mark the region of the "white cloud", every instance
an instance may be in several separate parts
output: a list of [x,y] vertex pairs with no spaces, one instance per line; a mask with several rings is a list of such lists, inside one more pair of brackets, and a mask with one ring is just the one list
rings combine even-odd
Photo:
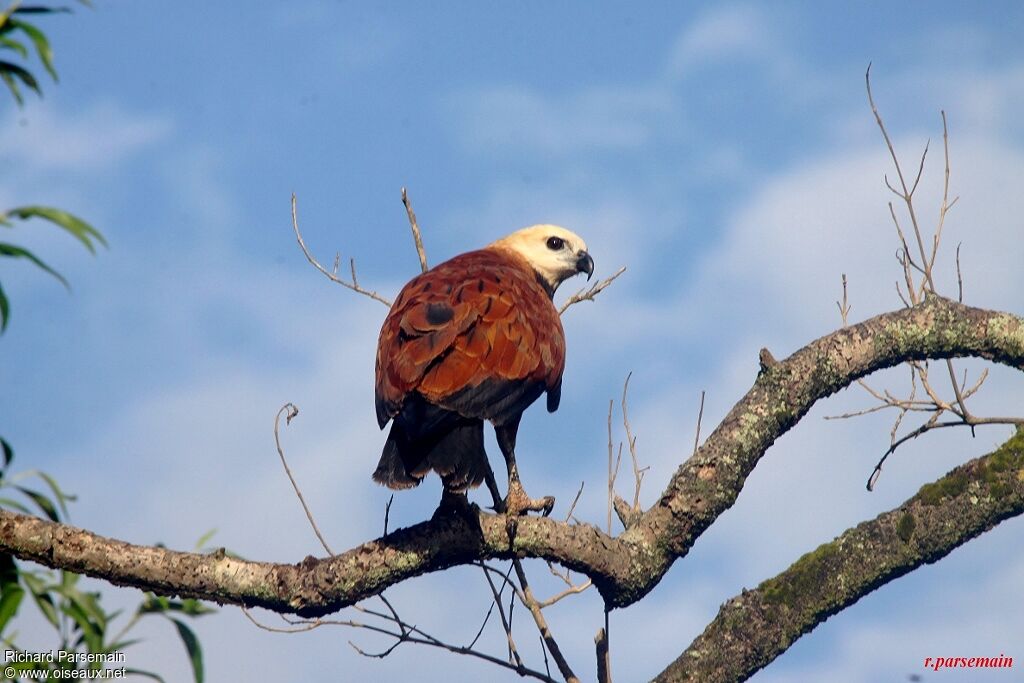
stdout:
[[681,32],[672,49],[669,61],[669,69],[672,74],[679,76],[716,62],[738,59],[756,59],[775,55],[775,39],[769,34],[770,18],[760,8],[749,5],[726,4],[717,6],[705,12]]
[[657,131],[664,135],[668,122],[678,118],[678,105],[672,93],[660,87],[630,86],[607,86],[587,88],[551,96],[524,86],[491,86],[453,96],[446,108],[458,120],[463,143],[471,150],[506,149],[556,157],[580,150],[602,151],[633,150],[651,144]]
[[111,103],[93,104],[72,116],[58,115],[52,105],[30,101],[23,110],[13,110],[0,125],[0,153],[8,162],[17,164],[21,172],[64,171],[91,171],[110,168],[137,151],[164,138],[171,131],[171,123],[163,118],[130,113]]

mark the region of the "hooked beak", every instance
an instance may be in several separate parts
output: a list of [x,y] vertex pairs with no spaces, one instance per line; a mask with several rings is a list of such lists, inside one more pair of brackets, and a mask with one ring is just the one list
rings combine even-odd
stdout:
[[594,261],[588,252],[580,250],[582,251],[577,252],[576,271],[582,273],[586,272],[588,281],[591,279],[594,269]]

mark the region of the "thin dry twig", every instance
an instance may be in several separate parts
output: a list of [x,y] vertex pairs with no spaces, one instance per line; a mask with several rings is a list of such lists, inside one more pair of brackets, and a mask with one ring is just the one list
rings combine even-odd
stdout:
[[351,283],[338,277],[337,272],[340,256],[336,257],[333,272],[326,269],[311,253],[305,243],[298,225],[296,196],[293,192],[291,199],[291,213],[293,230],[301,250],[311,265],[312,265],[330,280],[347,288],[357,293],[368,297],[390,307],[391,301],[383,297],[376,292],[364,289],[358,283],[356,275],[354,259],[350,259],[351,277]]
[[502,627],[506,636],[510,663],[514,663],[518,667],[522,667],[523,663],[518,651],[512,634],[512,630],[510,621],[507,617],[501,603],[501,595],[506,585],[512,586],[514,592],[515,588],[508,579],[512,569],[511,565],[508,572],[503,575],[504,581],[500,590],[495,585],[488,572],[488,568],[484,563],[480,563],[493,597],[492,607],[496,605],[498,609]]
[[406,210],[415,246],[422,272],[427,273],[428,267],[427,259],[419,226],[405,187],[401,187],[401,196],[403,204]]
[[844,327],[848,326],[848,315],[851,309],[851,308],[848,302],[848,296],[847,277],[846,273],[842,273],[841,279],[842,281],[842,302],[837,301],[836,304],[840,313]]
[[579,680],[567,662],[544,617],[540,602],[534,597],[520,560],[517,558],[512,560],[513,564],[521,589],[520,599],[527,608],[533,618],[547,650],[550,654],[566,683],[579,683]]
[[597,679],[598,683],[612,683],[610,668],[610,656],[607,632],[605,628],[600,628],[595,637],[595,642],[597,665]]
[[612,516],[613,502],[615,497],[614,486],[621,462],[621,444],[620,444],[618,457],[614,460],[614,469],[613,466],[613,454],[614,450],[612,434],[612,416],[614,403],[613,400],[609,400],[609,408],[607,421],[608,443],[608,468],[607,501],[607,532],[610,536],[612,532]]
[[538,601],[538,608],[544,609],[553,605],[565,598],[571,595],[575,595],[585,591],[592,586],[592,580],[588,578],[587,580],[580,584],[572,584],[562,591],[545,600]]
[[958,285],[958,302],[963,303],[963,281],[960,260],[960,251],[962,243],[958,243],[956,250],[956,257],[955,259]]
[[623,415],[623,422],[631,457],[635,482],[633,503],[632,506],[634,512],[639,512],[639,500],[642,483],[645,475],[650,467],[640,467],[636,449],[636,442],[637,438],[632,432],[628,414],[628,404],[627,400],[628,388],[632,373],[631,371],[627,376],[624,385],[621,403],[621,407]]
[[[886,460],[900,446],[931,430],[957,426],[969,426],[974,434],[975,427],[984,424],[1023,424],[1024,418],[979,418],[969,411],[966,401],[979,390],[987,375],[987,371],[980,376],[977,383],[968,390],[966,372],[962,381],[958,381],[953,361],[946,359],[945,365],[954,397],[950,402],[942,398],[932,383],[927,362],[911,361],[907,363],[911,374],[911,389],[908,398],[895,397],[890,391],[878,392],[861,379],[857,381],[878,403],[865,409],[826,418],[837,419],[854,417],[892,408],[897,412],[890,434],[890,445],[868,478],[867,490],[873,490]],[[886,187],[903,201],[912,228],[921,264],[915,262],[893,203],[888,201],[888,208],[900,242],[897,259],[901,266],[906,287],[906,297],[898,281],[896,285],[897,293],[906,308],[918,305],[931,293],[936,293],[933,274],[947,214],[960,198],[949,199],[950,164],[947,116],[942,110],[944,166],[943,190],[938,219],[931,241],[931,252],[927,253],[914,202],[914,194],[921,179],[929,147],[925,145],[913,183],[908,188],[897,153],[872,95],[869,64],[865,77],[869,105],[885,142],[899,181],[897,190],[885,177]],[[906,416],[912,412],[928,413],[928,417],[924,423],[901,437],[898,433]],[[958,246],[956,256],[956,269],[958,285],[958,298],[962,303],[963,285]],[[847,323],[846,281],[844,277],[844,302],[839,307],[844,327]],[[917,400],[918,380],[928,400]],[[941,421],[942,416],[948,412],[957,419]],[[919,274],[919,281],[915,283],[915,272]]]
[[296,633],[305,632],[324,626],[340,626],[365,630],[381,634],[395,639],[395,643],[381,653],[369,653],[349,640],[349,645],[361,655],[373,658],[382,658],[388,656],[399,644],[408,643],[431,646],[457,654],[471,656],[497,665],[515,672],[521,676],[527,676],[548,683],[558,683],[550,675],[524,666],[520,667],[488,654],[469,647],[459,646],[447,643],[402,620],[396,613],[388,614],[374,610],[355,606],[358,611],[394,624],[397,631],[372,624],[353,620],[323,619],[301,620],[283,619],[293,627],[287,629],[270,626],[259,622],[246,608],[242,608],[243,613],[254,625],[263,630],[278,633]]
[[569,508],[564,520],[567,524],[571,520],[575,520],[573,513],[583,491],[584,485],[585,482],[581,481],[581,484]]
[[392,493],[386,505],[385,510],[384,520],[383,535],[386,536],[388,535],[389,527],[389,517],[390,511],[394,498],[394,494]]
[[598,294],[606,288],[628,269],[624,265],[611,276],[587,288],[586,285],[574,294],[563,304],[559,310],[559,314],[563,314],[570,307],[583,301],[593,301]]
[[291,420],[298,415],[298,408],[290,402],[284,405],[277,413],[274,423],[274,436],[276,448],[281,461],[287,475],[309,521],[315,534],[328,554],[334,554],[321,533],[293,475],[287,462],[279,437],[279,422],[282,414],[287,411],[286,424],[290,424]]
[[696,428],[693,452],[695,456],[699,447],[703,413],[704,411],[705,395],[706,391],[702,389]]

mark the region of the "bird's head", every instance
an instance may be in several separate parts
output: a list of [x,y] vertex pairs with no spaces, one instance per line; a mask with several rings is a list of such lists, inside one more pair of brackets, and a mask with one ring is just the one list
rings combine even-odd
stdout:
[[525,259],[553,293],[563,281],[579,273],[586,273],[589,280],[593,273],[594,263],[582,238],[569,230],[555,225],[537,225],[516,231],[489,246],[511,250]]

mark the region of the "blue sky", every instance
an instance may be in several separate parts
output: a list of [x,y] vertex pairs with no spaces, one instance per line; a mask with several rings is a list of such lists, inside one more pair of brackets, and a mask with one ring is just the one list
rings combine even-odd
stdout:
[[[418,268],[398,190],[408,186],[433,263],[535,222],[561,223],[585,236],[602,277],[624,264],[630,269],[596,304],[578,305],[565,318],[569,349],[562,408],[554,415],[530,411],[521,430],[520,461],[528,491],[567,503],[586,480],[579,513],[594,523],[604,518],[606,411],[631,370],[631,418],[643,461],[651,466],[642,497],[650,504],[689,449],[701,389],[708,390],[704,427],[711,428],[752,383],[761,345],[782,357],[838,326],[839,273],[848,273],[854,321],[897,306],[895,243],[882,176],[891,169],[865,99],[862,74],[873,61],[875,94],[906,164],[941,135],[940,108],[949,113],[954,193],[962,197],[949,218],[939,286],[955,293],[952,246],[961,241],[967,302],[1020,313],[1023,288],[1024,60],[1019,3],[904,3],[515,3],[255,3],[132,3],[99,1],[93,9],[45,19],[62,80],[20,111],[7,100],[0,109],[0,207],[39,202],[72,209],[104,231],[111,248],[92,259],[63,235],[27,227],[19,235],[70,277],[72,294],[25,266],[0,264],[13,307],[12,325],[0,341],[0,424],[23,466],[41,466],[81,495],[72,521],[108,536],[185,548],[214,526],[218,542],[250,558],[292,561],[319,550],[272,450],[272,419],[280,404],[293,400],[303,413],[284,435],[292,466],[333,547],[345,548],[378,534],[388,494],[368,480],[383,442],[372,409],[372,354],[384,307],[333,286],[307,265],[290,234],[289,197],[295,191],[305,240],[323,262],[355,256],[362,283],[391,297]],[[816,409],[769,452],[739,499],[647,601],[611,616],[613,667],[623,681],[651,677],[693,639],[725,599],[775,573],[851,525],[892,507],[958,462],[991,449],[1008,430],[930,436],[901,450],[873,495],[862,484],[888,440],[888,418],[826,423],[821,416],[868,405],[862,393],[845,392]],[[905,680],[927,656],[1024,656],[1019,598],[1024,569],[1020,520],[1007,523],[944,560],[884,588],[816,630],[754,680]],[[383,661],[363,659],[346,642],[373,640],[340,629],[288,636],[257,631],[232,607],[198,624],[211,680],[297,680],[331,670],[339,680],[388,680],[415,670],[422,680],[501,678],[496,668],[409,646]],[[468,640],[488,605],[483,578],[465,568],[393,589],[410,620],[457,641]],[[599,597],[587,594],[552,609],[551,619],[579,673],[593,678],[592,636],[600,624]],[[1019,378],[997,371],[975,409],[980,414],[1022,413]],[[430,513],[439,488],[431,481],[394,499],[392,522],[411,524]],[[177,681],[185,678],[184,658],[156,630],[129,662],[158,662]],[[942,169],[934,145],[919,196],[923,220],[934,223]],[[876,382],[900,389],[907,373],[897,369]]]

